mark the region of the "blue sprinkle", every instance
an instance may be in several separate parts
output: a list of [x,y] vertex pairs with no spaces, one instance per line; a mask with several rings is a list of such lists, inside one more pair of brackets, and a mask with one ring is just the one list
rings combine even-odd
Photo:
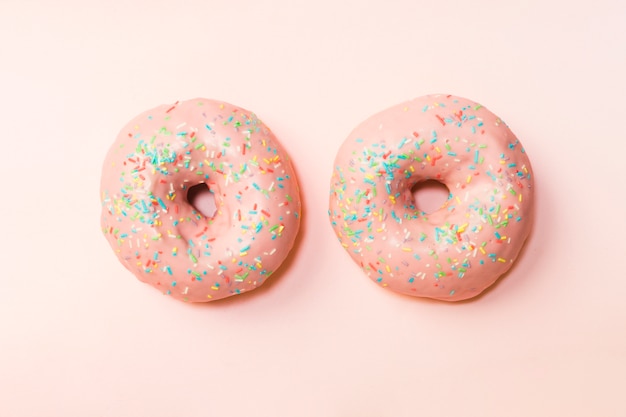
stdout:
[[167,210],[167,207],[160,197],[157,197],[157,200],[160,206],[165,210]]

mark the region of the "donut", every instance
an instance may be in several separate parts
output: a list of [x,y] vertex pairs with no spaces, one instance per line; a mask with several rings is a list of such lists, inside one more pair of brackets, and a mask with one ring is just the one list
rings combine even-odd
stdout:
[[[336,157],[332,176],[329,209],[330,222],[341,244],[366,275],[380,286],[399,293],[447,301],[458,301],[474,297],[490,286],[512,266],[531,230],[533,213],[533,177],[529,159],[522,145],[507,125],[498,117],[484,107],[470,100],[450,95],[428,95],[394,106],[367,119],[352,131],[340,148]],[[443,206],[428,215],[416,206],[413,192],[416,186],[426,181],[438,181],[447,187],[449,195]]]
[[[177,299],[190,302],[204,302],[217,300],[250,291],[262,285],[283,262],[293,246],[300,226],[301,203],[298,182],[289,157],[272,132],[252,112],[227,103],[200,98],[154,108],[137,116],[122,129],[105,158],[101,178],[102,231],[121,263],[140,280]],[[204,186],[203,195],[214,201],[214,213],[208,213],[209,207],[197,208],[190,201],[188,192]]]

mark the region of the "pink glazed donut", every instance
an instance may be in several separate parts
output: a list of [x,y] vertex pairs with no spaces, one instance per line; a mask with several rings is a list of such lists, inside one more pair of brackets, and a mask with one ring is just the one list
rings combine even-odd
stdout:
[[[192,302],[203,302],[221,299],[258,288],[281,265],[292,247],[299,229],[301,207],[298,183],[289,158],[273,134],[253,113],[227,103],[199,98],[170,105],[162,105],[139,115],[123,128],[105,159],[101,183],[102,230],[121,263],[142,281],[177,299]],[[205,191],[214,197],[216,210],[212,217],[203,214],[187,200],[187,191],[199,184],[206,184]]]
[[[491,285],[512,266],[531,230],[533,205],[532,169],[528,157],[519,141],[503,121],[484,107],[469,100],[449,95],[429,95],[403,103],[373,116],[361,124],[351,133],[338,152],[332,177],[329,216],[341,244],[367,275],[381,286],[403,294],[449,301],[457,301],[474,297]],[[437,211],[427,215],[416,206],[412,190],[415,185],[427,180],[435,180],[444,184],[450,192],[448,199]]]

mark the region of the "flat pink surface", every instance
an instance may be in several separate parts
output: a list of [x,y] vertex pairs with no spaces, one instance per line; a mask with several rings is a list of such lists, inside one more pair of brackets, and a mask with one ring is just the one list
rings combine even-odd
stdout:
[[[0,220],[0,416],[152,416],[626,416],[626,265],[625,153],[626,6],[621,0],[504,2],[338,1],[87,1],[5,1],[0,2],[0,119],[2,126]],[[473,301],[451,304],[411,298],[384,291],[368,280],[341,248],[327,220],[327,201],[334,154],[351,129],[373,113],[416,96],[444,91],[480,102],[507,122],[530,154],[536,181],[536,225],[517,265],[486,294]],[[199,96],[219,99],[253,110],[270,126],[293,158],[304,195],[303,229],[293,256],[268,284],[252,293],[206,305],[189,305],[166,297],[135,279],[115,258],[99,229],[100,207],[98,189],[102,159],[121,127],[133,116],[156,105]]]

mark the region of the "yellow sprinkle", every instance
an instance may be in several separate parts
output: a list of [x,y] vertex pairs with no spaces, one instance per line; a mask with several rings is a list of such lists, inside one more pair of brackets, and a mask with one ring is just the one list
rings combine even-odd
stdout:
[[211,289],[213,290],[217,290],[220,288],[216,286],[211,286]]
[[439,153],[441,153],[441,151],[439,147],[437,146],[436,145],[435,150]]
[[486,254],[486,252],[482,246],[480,247],[479,248],[479,249],[482,254]]
[[470,175],[468,175],[466,182],[467,183],[469,184],[471,182],[472,178],[472,176]]
[[409,247],[403,247],[402,250],[406,252],[410,252],[413,250]]
[[500,258],[496,259],[500,262],[506,263],[505,262],[507,261],[503,258]]

